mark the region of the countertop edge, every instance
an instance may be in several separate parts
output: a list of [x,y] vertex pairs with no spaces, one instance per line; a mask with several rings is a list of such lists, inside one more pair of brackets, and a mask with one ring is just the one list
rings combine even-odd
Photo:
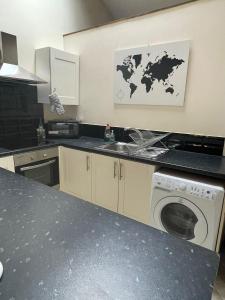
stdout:
[[[92,153],[113,157],[147,164],[160,166],[163,167],[195,174],[211,177],[213,178],[225,180],[225,173],[219,172],[213,172],[203,169],[197,168],[193,168],[193,166],[181,165],[170,162],[164,162],[159,159],[163,156],[160,156],[152,159],[143,157],[133,156],[126,154],[116,153],[110,152],[106,150],[97,148],[97,146],[93,146],[69,144],[75,140],[68,140],[67,142],[63,141],[59,141],[55,142],[48,139],[49,143],[48,144],[36,146],[34,147],[24,148],[16,150],[11,150],[4,152],[0,153],[0,157],[4,157],[8,156],[15,155],[22,153],[35,151],[40,150],[47,149],[60,146]],[[218,159],[219,157],[213,155],[201,154],[198,153],[198,155],[202,155],[202,157],[207,157],[211,158],[215,157]],[[186,154],[192,153],[193,156],[195,153],[185,151],[181,151]],[[172,149],[168,151],[173,151]],[[223,157],[221,157],[222,161]]]

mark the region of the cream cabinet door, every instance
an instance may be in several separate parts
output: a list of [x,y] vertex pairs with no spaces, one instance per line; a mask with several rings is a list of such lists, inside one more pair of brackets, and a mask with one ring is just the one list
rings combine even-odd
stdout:
[[0,160],[0,166],[1,168],[6,169],[12,172],[15,172],[15,169],[13,156],[9,156],[5,157],[1,157]]
[[55,90],[59,97],[61,101],[64,105],[79,105],[79,56],[63,51],[57,49],[51,48],[51,88],[52,92]]
[[80,151],[63,147],[60,147],[59,151],[60,179],[60,190],[73,195],[84,200],[91,201],[91,154],[84,151]]
[[152,176],[155,170],[155,167],[150,165],[126,160],[120,160],[119,185],[119,205],[118,212],[126,216],[146,224],[149,224],[150,208],[150,200],[151,190]]
[[38,103],[44,103],[49,104],[49,95],[55,90],[59,97],[63,105],[79,105],[79,56],[74,54],[53,48],[49,47],[44,47],[46,48],[36,49],[35,53],[36,59],[35,58],[36,66],[36,74],[47,82],[47,84],[42,84],[37,86],[38,94]]
[[118,172],[119,160],[115,158],[103,155],[93,154],[92,157],[92,199],[94,203],[107,209],[117,212],[118,208]]

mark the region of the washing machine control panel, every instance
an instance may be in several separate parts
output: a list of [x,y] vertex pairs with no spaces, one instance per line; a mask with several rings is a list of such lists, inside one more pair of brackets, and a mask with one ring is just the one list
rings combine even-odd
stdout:
[[202,183],[195,181],[189,180],[162,174],[155,173],[153,176],[153,187],[168,191],[169,192],[175,192],[193,196],[206,199],[213,200],[217,198],[218,194],[222,192],[223,191],[219,189],[217,190],[213,187],[207,184]]

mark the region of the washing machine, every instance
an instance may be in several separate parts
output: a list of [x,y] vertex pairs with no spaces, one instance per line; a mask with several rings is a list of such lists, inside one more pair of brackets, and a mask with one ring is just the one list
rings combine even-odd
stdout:
[[205,177],[191,175],[180,172],[171,172],[165,170],[161,170],[153,174],[152,190],[150,208],[150,224],[151,226],[169,233],[177,237],[191,242],[212,250],[215,250],[224,196],[224,187],[219,181],[213,180],[209,180]]

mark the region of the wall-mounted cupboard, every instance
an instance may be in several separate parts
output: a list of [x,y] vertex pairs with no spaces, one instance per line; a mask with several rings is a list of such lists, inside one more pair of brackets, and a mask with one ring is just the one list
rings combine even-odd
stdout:
[[64,51],[49,47],[44,47],[46,48],[36,49],[36,74],[41,78],[47,81],[47,84],[42,84],[37,86],[38,92],[38,103],[49,103],[49,95],[55,91],[59,97],[63,105],[79,105],[79,56],[74,54],[69,53]]

